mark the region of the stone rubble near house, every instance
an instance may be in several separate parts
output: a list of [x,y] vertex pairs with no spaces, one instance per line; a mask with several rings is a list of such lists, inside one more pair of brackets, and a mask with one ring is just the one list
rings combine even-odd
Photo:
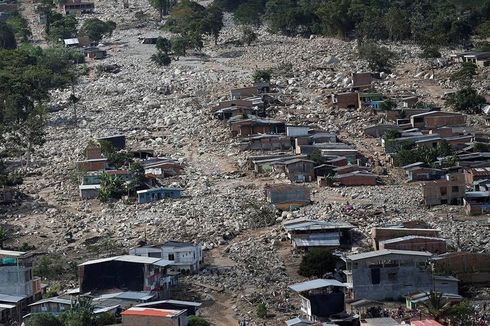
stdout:
[[[137,11],[154,18],[157,12],[144,0],[130,1],[130,10],[122,9],[122,2],[98,0],[95,18],[115,20],[119,27],[111,38],[104,41],[109,48],[107,59],[88,64],[92,68],[87,76],[82,76],[74,91],[82,98],[77,108],[78,128],[68,124],[74,113],[68,104],[69,90],[53,91],[51,104],[61,106],[62,110],[50,113],[47,143],[35,153],[32,175],[20,189],[32,199],[6,213],[5,220],[17,229],[20,243],[29,241],[49,253],[67,253],[78,261],[88,257],[87,244],[108,237],[125,250],[144,238],[151,242],[175,239],[201,242],[206,250],[226,246],[224,255],[236,264],[218,275],[209,272],[187,277],[182,281],[192,287],[195,282],[221,287],[232,299],[235,316],[254,320],[256,303],[265,302],[272,311],[292,312],[287,285],[292,283],[278,254],[278,244],[285,239],[279,224],[254,236],[255,221],[251,217],[256,213],[249,203],[261,203],[265,181],[247,177],[239,173],[247,154],[239,152],[236,139],[231,138],[227,126],[211,117],[209,106],[225,98],[229,89],[250,84],[254,70],[262,68],[291,69],[272,77],[278,91],[277,98],[285,105],[269,108],[276,118],[292,124],[313,124],[328,131],[337,132],[343,140],[354,143],[362,151],[383,160],[378,140],[364,139],[362,128],[381,122],[381,117],[362,111],[337,111],[328,106],[328,95],[349,86],[351,72],[368,71],[366,63],[356,59],[356,43],[317,37],[309,39],[291,38],[268,34],[264,28],[260,29],[258,42],[249,47],[215,46],[208,42],[204,55],[183,57],[168,67],[158,68],[148,59],[156,50],[154,45],[141,45],[137,37],[149,35],[170,36],[147,19],[137,20]],[[121,201],[110,204],[79,200],[74,164],[90,139],[117,133],[126,134],[130,146],[153,149],[163,155],[170,155],[189,165],[184,174],[171,180],[185,189],[184,197],[178,201],[166,200],[146,205],[126,204]],[[399,184],[369,187],[314,189],[313,204],[287,215],[291,218],[300,216],[351,222],[366,237],[359,244],[368,249],[370,229],[375,225],[413,220],[423,220],[440,229],[455,247],[459,238],[461,250],[490,252],[490,229],[481,227],[479,221],[460,221],[455,218],[463,215],[460,208],[439,207],[430,211],[423,207],[420,186]],[[378,90],[386,95],[416,91],[424,100],[441,103],[431,92],[441,92],[453,87],[445,76],[456,70],[454,65],[432,71],[430,64],[418,57],[419,50],[410,45],[396,45],[391,49],[399,53],[405,65],[376,83]],[[219,43],[239,39],[241,30],[233,24],[230,15],[225,15],[225,29],[220,36]],[[62,236],[71,231],[75,242],[67,245]],[[248,239],[232,240],[243,232],[251,235]],[[97,72],[96,66],[108,67],[107,72]],[[489,88],[486,79],[478,88]],[[353,207],[346,212],[347,204]]]

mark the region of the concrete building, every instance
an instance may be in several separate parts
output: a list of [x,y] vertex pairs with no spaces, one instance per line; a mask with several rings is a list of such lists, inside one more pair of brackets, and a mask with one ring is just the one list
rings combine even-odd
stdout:
[[337,108],[346,109],[358,109],[362,106],[361,105],[359,98],[359,93],[355,92],[351,92],[347,93],[343,93],[333,94],[331,96],[332,102]]
[[198,272],[203,261],[203,253],[201,245],[187,242],[171,241],[166,242],[161,244],[148,246],[144,246],[130,249],[129,254],[138,256],[158,258],[162,258],[171,261],[170,268],[179,271],[187,271],[192,273],[196,273]]
[[122,312],[122,325],[125,326],[187,326],[188,323],[186,310],[172,310],[138,307],[133,307]]
[[373,242],[374,249],[376,250],[380,249],[380,242],[391,239],[399,238],[407,236],[414,236],[435,237],[439,237],[440,230],[436,229],[417,227],[406,227],[402,225],[395,225],[397,226],[375,227],[371,229],[371,235]]
[[247,87],[243,88],[233,89],[230,92],[230,100],[238,100],[257,96],[259,93],[259,89],[255,86],[251,86],[253,87]]
[[335,182],[342,186],[373,186],[377,184],[377,176],[369,172],[358,171],[354,171],[354,172],[342,174],[336,174],[334,178]]
[[396,250],[386,250],[381,250],[352,255],[344,257],[346,264],[346,269],[344,273],[347,279],[347,283],[351,285],[348,296],[352,300],[366,299],[371,300],[398,300],[403,298],[407,295],[419,291],[429,291],[434,289],[446,293],[458,294],[458,280],[454,278],[441,277],[433,275],[429,262],[432,254],[428,252]]
[[80,0],[73,0],[65,3],[61,5],[62,10],[65,15],[79,15],[89,13],[93,13],[95,10],[95,6],[93,2],[83,2]]
[[153,291],[163,296],[167,294],[170,287],[174,281],[172,277],[168,276],[167,271],[172,262],[161,258],[141,257],[130,255],[125,255],[99,259],[85,262],[78,266],[79,273],[79,284],[81,293],[97,291],[102,291],[118,289],[122,289],[130,291]]
[[471,285],[477,285],[490,284],[490,254],[486,253],[456,252],[450,252],[434,258],[435,270],[439,273],[454,275],[464,284]]
[[444,204],[457,205],[461,205],[465,196],[465,183],[464,174],[460,173],[447,174],[444,179],[426,182],[423,186],[424,205],[431,206]]
[[379,243],[379,250],[388,249],[400,250],[423,251],[427,251],[436,254],[441,254],[447,252],[447,244],[445,239],[433,237],[415,236],[407,236],[381,241]]
[[183,189],[179,188],[171,188],[162,187],[158,188],[154,188],[143,190],[137,191],[137,200],[139,204],[143,204],[153,202],[167,198],[177,199],[182,196]]
[[344,291],[346,285],[336,280],[330,279],[318,279],[290,285],[289,289],[299,294],[301,301],[301,311],[309,321],[326,321],[333,315],[344,311]]
[[431,111],[429,112],[413,115],[410,117],[410,121],[412,128],[431,129],[448,126],[464,126],[466,123],[466,116],[462,114],[458,113],[438,111]]

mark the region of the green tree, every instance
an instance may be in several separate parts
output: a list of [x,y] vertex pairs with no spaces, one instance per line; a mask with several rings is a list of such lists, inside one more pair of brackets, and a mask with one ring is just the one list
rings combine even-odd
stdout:
[[420,55],[420,57],[425,59],[440,58],[441,56],[441,54],[437,45],[430,45],[422,47],[422,52]]
[[112,325],[116,324],[116,318],[114,314],[109,312],[108,312],[97,315],[96,318],[95,325],[98,326]]
[[387,140],[392,139],[396,139],[401,137],[401,132],[395,129],[389,129],[385,131],[383,135],[383,139]]
[[476,65],[470,62],[465,62],[464,64],[463,62],[461,68],[450,76],[450,80],[456,83],[461,87],[466,87],[471,86],[471,85],[473,78],[477,73],[477,69]]
[[238,24],[259,26],[261,23],[261,15],[263,14],[265,7],[265,1],[256,0],[254,1],[250,1],[240,4],[234,11],[234,16],[233,14],[234,19]]
[[19,39],[23,42],[28,42],[29,37],[33,35],[29,27],[27,20],[24,18],[19,14],[15,14],[6,20],[6,24],[11,27],[11,28],[14,32],[17,39]]
[[168,15],[169,11],[176,2],[175,0],[149,0],[151,6],[158,10],[160,16],[160,20],[162,20],[164,16]]
[[46,32],[50,41],[55,43],[63,41],[65,39],[72,38],[76,37],[77,31],[77,20],[74,16],[68,15],[64,16],[58,13],[52,13],[49,28],[49,33],[47,30]]
[[145,170],[142,164],[138,162],[134,162],[136,163],[131,164],[129,168],[130,178],[128,187],[128,191],[134,194],[135,194],[137,189],[142,186],[143,186],[146,180],[145,175]]
[[437,321],[441,321],[443,318],[448,317],[450,310],[451,305],[449,301],[444,298],[442,293],[438,292],[431,291],[429,294],[429,299],[425,302],[422,303],[422,309],[425,313],[433,318]]
[[157,39],[156,46],[157,50],[167,54],[171,51],[171,43],[169,39],[165,38],[159,36]]
[[340,261],[338,257],[333,255],[332,253],[327,250],[319,249],[313,249],[303,256],[299,269],[298,273],[303,276],[308,277],[312,277],[312,276],[320,278],[326,274],[334,271],[337,263]]
[[490,20],[488,20],[478,26],[477,28],[477,32],[480,37],[480,38],[485,39],[490,37]]
[[15,49],[17,46],[14,30],[9,25],[4,22],[0,22],[0,49]]
[[268,312],[267,307],[264,303],[261,303],[257,305],[256,309],[257,315],[258,317],[263,319],[267,317],[268,316]]
[[468,301],[464,300],[464,301],[450,307],[448,312],[449,318],[451,322],[451,325],[460,326],[478,326],[477,318],[475,316],[476,310]]
[[50,313],[33,313],[28,319],[26,323],[26,326],[62,326],[62,324],[58,318],[52,314]]
[[272,32],[279,32],[283,33],[287,35],[292,35],[296,33],[302,22],[302,11],[300,7],[295,0],[268,0],[266,4],[266,9],[264,17],[268,24],[268,25]]
[[223,22],[223,13],[221,9],[217,6],[211,5],[207,10],[206,16],[203,23],[204,29],[203,27],[203,32],[213,37],[214,39],[215,45],[217,45],[220,32],[224,25]]
[[252,78],[254,83],[259,82],[270,82],[271,78],[271,70],[269,69],[265,70],[256,70],[254,73]]
[[471,87],[467,87],[460,90],[453,94],[446,100],[446,104],[450,106],[455,110],[471,114],[480,113],[479,105],[485,103],[486,101],[484,97],[478,94],[477,90]]
[[64,312],[60,315],[60,319],[64,326],[96,326],[96,319],[94,313],[94,307],[90,298],[86,297],[78,297],[72,304],[70,309]]
[[248,27],[243,28],[242,33],[242,42],[246,44],[249,46],[258,39],[257,35],[253,30],[253,29],[247,26]]
[[55,279],[59,279],[60,275],[62,275],[64,271],[63,269],[62,262],[56,257],[44,256],[39,259],[34,266],[33,270],[33,274],[42,278],[50,280]]
[[114,175],[110,175],[106,173],[102,173],[100,177],[99,199],[103,202],[106,202],[112,199],[120,199],[124,195],[125,191],[124,183],[122,179],[118,176]]
[[374,71],[381,71],[390,72],[393,65],[393,61],[395,54],[391,51],[385,47],[378,46],[373,43],[366,43],[359,45],[358,50],[359,57],[367,61],[370,69]]
[[211,323],[205,319],[201,317],[197,316],[189,316],[188,319],[188,326],[211,326]]
[[54,14],[53,10],[55,6],[53,0],[41,0],[35,11],[40,15],[44,17],[45,21],[45,31],[47,35],[49,35],[52,22],[53,14]]
[[105,36],[111,36],[113,32],[116,27],[116,23],[109,21],[105,22],[97,18],[90,18],[84,22],[79,32],[80,35],[87,36],[92,40],[98,42]]
[[392,40],[397,41],[408,39],[410,30],[409,21],[409,15],[407,11],[403,10],[398,7],[390,7],[387,12],[385,18],[385,22],[388,33],[388,37]]
[[167,66],[171,64],[171,58],[167,53],[160,51],[159,51],[151,56],[151,60],[156,64],[160,66]]
[[171,45],[173,54],[177,56],[177,57],[181,56],[185,56],[188,48],[188,41],[185,37],[179,36],[181,37],[175,37],[171,39]]

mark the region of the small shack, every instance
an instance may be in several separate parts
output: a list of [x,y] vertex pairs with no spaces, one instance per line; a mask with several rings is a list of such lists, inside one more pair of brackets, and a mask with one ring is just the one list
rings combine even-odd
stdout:
[[142,204],[147,203],[153,202],[167,198],[171,198],[176,199],[181,197],[183,189],[179,188],[168,188],[162,187],[160,188],[155,188],[144,190],[137,191],[138,203]]

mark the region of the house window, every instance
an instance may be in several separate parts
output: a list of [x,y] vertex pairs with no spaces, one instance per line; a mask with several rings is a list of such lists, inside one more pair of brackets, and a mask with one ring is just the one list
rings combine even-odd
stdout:
[[447,195],[447,187],[441,187],[440,190],[440,192],[442,196]]
[[371,271],[371,278],[372,284],[380,284],[381,273],[380,272],[380,268],[372,268]]
[[168,260],[175,260],[174,254],[168,254]]
[[452,192],[454,193],[458,193],[459,191],[459,186],[452,186]]

